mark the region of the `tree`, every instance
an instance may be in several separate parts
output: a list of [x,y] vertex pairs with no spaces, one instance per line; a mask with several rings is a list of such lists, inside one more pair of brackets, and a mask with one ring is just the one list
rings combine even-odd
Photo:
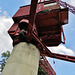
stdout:
[[38,71],[38,75],[47,75],[47,74],[39,65]]
[[2,61],[1,59],[1,72],[2,72],[4,68],[8,58],[10,55],[10,51],[8,51],[1,54]]

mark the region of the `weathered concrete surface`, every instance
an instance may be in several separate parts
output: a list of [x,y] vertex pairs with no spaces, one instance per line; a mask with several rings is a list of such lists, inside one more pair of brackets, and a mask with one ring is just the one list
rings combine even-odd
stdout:
[[40,51],[36,48],[37,47],[31,44],[28,44],[24,42],[23,42],[21,43],[20,43],[14,47],[14,48],[9,58],[3,71],[1,75],[37,75],[38,67],[39,63]]

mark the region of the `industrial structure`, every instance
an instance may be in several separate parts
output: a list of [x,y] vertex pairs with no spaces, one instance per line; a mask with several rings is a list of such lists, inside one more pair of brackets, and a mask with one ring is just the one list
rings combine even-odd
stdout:
[[[56,75],[55,71],[53,69],[48,61],[45,56],[51,57],[54,58],[63,60],[73,62],[75,62],[75,57],[66,55],[59,54],[53,53],[47,48],[47,46],[51,47],[52,46],[57,46],[61,43],[65,44],[65,36],[64,34],[62,25],[64,25],[68,23],[68,11],[73,12],[71,13],[75,14],[75,7],[72,6],[68,4],[67,3],[60,0],[46,0],[45,2],[45,0],[41,2],[41,0],[38,3],[38,0],[31,0],[31,4],[29,5],[20,7],[20,8],[13,17],[14,23],[10,29],[8,31],[9,34],[13,40],[13,46],[14,46],[19,43],[21,42],[25,42],[34,44],[40,51],[40,58],[41,56],[39,63],[40,66],[45,70],[48,75]],[[63,8],[60,7],[62,6]],[[61,40],[64,39],[63,41]],[[63,38],[62,36],[63,34]]]

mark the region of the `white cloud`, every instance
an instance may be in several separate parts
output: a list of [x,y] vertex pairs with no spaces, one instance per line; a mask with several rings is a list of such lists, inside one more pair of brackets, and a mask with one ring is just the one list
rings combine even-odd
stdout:
[[73,6],[75,6],[75,0],[61,0]]
[[8,13],[5,11],[3,11],[3,14],[6,16],[8,16]]
[[75,0],[70,0],[69,3],[73,6],[75,6]]
[[27,5],[31,3],[31,0],[24,0],[24,3]]
[[73,50],[69,49],[62,45],[60,45],[56,47],[48,47],[52,52],[62,54],[71,55],[75,55],[75,52],[74,54]]
[[11,51],[12,49],[12,40],[8,34],[7,32],[9,28],[10,28],[13,23],[13,22],[12,18],[8,16],[6,11],[5,10],[2,16],[0,16],[0,55],[4,52],[8,50]]

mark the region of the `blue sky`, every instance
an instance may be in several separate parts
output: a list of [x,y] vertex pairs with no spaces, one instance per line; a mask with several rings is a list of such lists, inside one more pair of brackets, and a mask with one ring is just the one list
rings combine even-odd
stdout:
[[[6,51],[7,50],[12,51],[13,47],[12,46],[12,41],[10,37],[7,32],[10,27],[12,26],[13,22],[12,17],[16,12],[19,8],[21,6],[22,6],[26,5],[30,3],[30,0],[0,0],[0,56],[1,54],[1,53]],[[75,34],[74,36],[75,32],[75,23],[74,18],[75,20],[75,15],[69,12],[69,23],[63,26],[64,27],[64,31],[66,39],[66,44],[62,45],[64,44],[62,44],[57,47],[53,47],[48,49],[51,49],[52,52],[64,54],[71,55],[75,56]],[[75,64],[70,62],[60,60],[51,58],[48,58],[50,62],[50,63],[53,67],[56,72],[57,75],[75,75]],[[62,0],[65,1],[73,5],[75,5],[75,1],[71,0]],[[53,64],[53,61],[55,61],[55,64]]]

